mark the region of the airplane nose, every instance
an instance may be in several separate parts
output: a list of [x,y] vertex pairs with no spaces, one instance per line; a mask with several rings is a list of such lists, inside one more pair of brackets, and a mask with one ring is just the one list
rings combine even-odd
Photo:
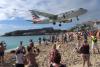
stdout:
[[83,14],[87,12],[89,10],[82,8],[80,8],[79,11],[82,15]]
[[86,13],[87,11],[87,9],[82,8],[78,9],[81,11],[79,12]]
[[87,11],[87,9],[82,10],[86,13]]

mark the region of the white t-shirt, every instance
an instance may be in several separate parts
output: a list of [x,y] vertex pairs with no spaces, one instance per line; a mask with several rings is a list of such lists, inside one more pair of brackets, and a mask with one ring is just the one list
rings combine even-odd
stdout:
[[19,50],[23,50],[23,46],[21,44],[18,48]]
[[23,55],[24,57],[23,53],[19,53],[21,54],[16,54],[16,63],[20,64],[24,64],[23,61]]

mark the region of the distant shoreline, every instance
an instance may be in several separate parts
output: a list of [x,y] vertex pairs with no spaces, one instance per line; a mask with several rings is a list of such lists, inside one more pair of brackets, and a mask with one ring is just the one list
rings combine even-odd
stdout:
[[[18,46],[15,48],[13,48],[5,50],[6,54],[7,53],[13,50],[16,50]],[[36,46],[39,45],[38,42],[34,42],[35,47]],[[23,46],[26,47],[28,46]]]
[[8,32],[1,36],[27,36],[40,35],[47,35],[60,33],[68,31],[66,30],[54,29],[51,27],[48,28],[36,29],[35,29],[21,30],[17,30],[9,32]]
[[[53,34],[42,34],[38,35],[39,34],[35,35],[10,35],[12,36],[16,36],[14,37],[21,36],[35,36],[46,35],[55,35]],[[6,35],[5,35],[1,35],[0,37],[11,37]]]

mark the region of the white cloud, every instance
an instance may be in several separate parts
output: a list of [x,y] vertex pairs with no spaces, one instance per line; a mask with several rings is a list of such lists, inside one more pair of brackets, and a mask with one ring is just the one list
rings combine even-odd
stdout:
[[[99,6],[100,0],[0,0],[0,20],[14,20],[16,18],[20,17],[26,19],[24,20],[28,19],[32,19],[30,12],[28,10],[32,9],[41,10],[45,12],[54,13],[54,14],[57,13],[57,14],[62,12],[69,11],[71,9],[76,9],[82,7],[88,9],[89,12],[85,15],[81,16],[83,18],[80,18],[81,20],[84,19],[82,20],[87,19],[95,19],[99,17],[100,17],[100,8]],[[33,25],[32,27],[30,23],[29,27],[26,23],[26,25],[19,25],[7,23],[8,24],[4,23],[2,24],[0,24],[0,32],[2,32],[1,34],[5,32],[14,31],[12,30],[26,29],[39,28],[42,26],[38,25]],[[48,27],[49,25],[44,26],[46,25],[43,26]],[[22,22],[24,22],[23,20]],[[55,27],[57,27],[56,25]]]
[[0,20],[13,19],[17,17],[23,17],[25,19],[31,19],[31,16],[28,10],[33,9],[41,10],[53,13],[61,13],[62,11],[66,11],[71,9],[76,8],[84,7],[90,10],[93,10],[99,8],[97,6],[99,3],[98,4],[99,0],[62,0],[64,1],[60,0],[33,0],[35,1],[29,0],[0,0]]

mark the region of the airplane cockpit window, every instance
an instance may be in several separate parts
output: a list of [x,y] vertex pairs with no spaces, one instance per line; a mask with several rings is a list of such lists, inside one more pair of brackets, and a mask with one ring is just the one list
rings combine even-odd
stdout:
[[80,10],[82,9],[84,8],[80,8]]
[[72,12],[74,12],[73,9]]

